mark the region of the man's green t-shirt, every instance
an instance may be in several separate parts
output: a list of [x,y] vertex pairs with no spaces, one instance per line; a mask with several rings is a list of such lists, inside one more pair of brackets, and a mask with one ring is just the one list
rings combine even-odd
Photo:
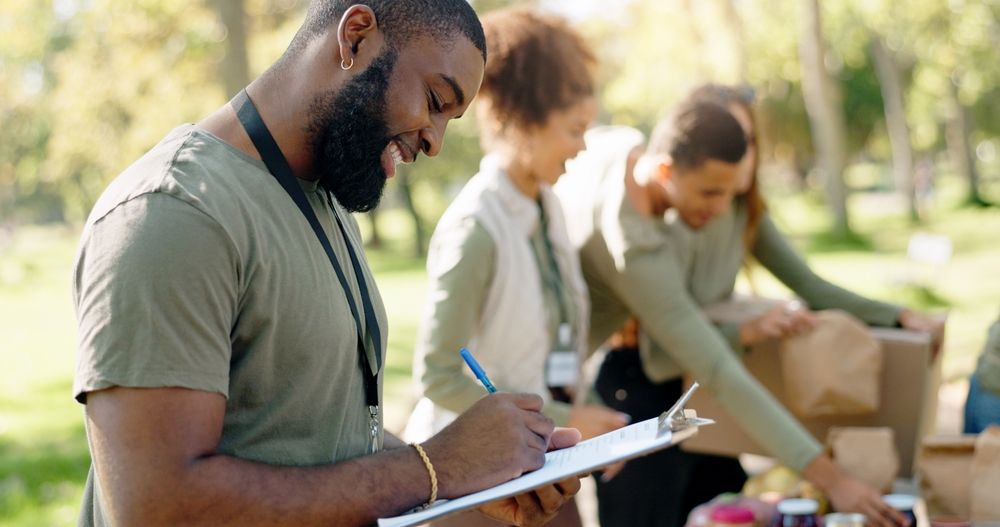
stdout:
[[[326,464],[364,455],[370,446],[367,409],[355,325],[344,291],[307,220],[263,164],[194,125],[178,127],[111,183],[96,205],[84,229],[73,275],[73,292],[79,327],[74,396],[85,404],[87,392],[113,387],[180,387],[218,393],[226,397],[226,411],[218,453],[270,464],[298,466]],[[363,254],[358,228],[352,217],[314,183],[301,183],[340,261],[358,307],[362,305],[345,243],[351,243],[359,256],[382,335],[387,335],[385,309]],[[100,482],[91,466],[79,524],[100,526],[106,523],[100,502]],[[385,354],[384,338],[380,350],[366,349],[372,364],[377,364],[374,353]],[[342,219],[350,240],[344,240],[334,215]]]

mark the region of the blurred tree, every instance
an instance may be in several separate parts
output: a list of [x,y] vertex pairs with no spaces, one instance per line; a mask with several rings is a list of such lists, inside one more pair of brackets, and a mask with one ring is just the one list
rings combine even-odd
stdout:
[[225,52],[221,66],[221,75],[226,95],[230,97],[234,96],[250,82],[249,64],[247,54],[247,41],[244,0],[211,0],[217,10],[220,21],[226,31],[225,44]]
[[914,147],[926,155],[944,149],[948,154],[953,172],[967,181],[967,202],[971,204],[986,204],[981,194],[981,182],[974,152],[978,142],[1000,135],[1000,106],[994,102],[1000,98],[1000,62],[995,60],[996,50],[1000,44],[1000,3],[993,0],[917,0],[905,3],[888,0],[872,0],[857,3],[868,24],[883,36],[887,48],[911,73],[905,89],[907,118]]
[[817,155],[817,167],[824,181],[827,203],[834,216],[834,233],[848,237],[851,233],[847,207],[847,189],[843,176],[846,159],[846,126],[842,108],[840,90],[827,71],[825,47],[823,40],[823,27],[818,0],[804,0],[800,31],[800,63],[802,71],[803,94],[812,129]]
[[966,180],[968,185],[967,189],[966,203],[975,206],[985,206],[989,204],[979,193],[980,179],[970,139],[970,120],[968,116],[969,109],[960,102],[959,89],[953,78],[947,82],[948,89],[947,96],[948,106],[945,112],[945,135],[948,153],[955,171]]
[[470,0],[470,3],[479,14],[481,15],[493,10],[514,6],[537,7],[540,2],[537,0]]
[[730,46],[733,51],[738,70],[738,77],[737,82],[744,85],[748,80],[748,59],[743,24],[735,4],[736,0],[718,0],[721,6],[721,9],[724,14],[723,19],[723,23],[730,41]]
[[413,222],[414,232],[413,243],[414,241],[413,254],[417,257],[423,257],[426,251],[426,247],[424,222],[417,208],[412,179],[413,175],[407,171],[401,171],[398,178],[401,197],[404,207],[410,214]]
[[380,208],[376,207],[364,215],[367,219],[369,224],[369,235],[366,241],[367,246],[374,249],[378,249],[384,246],[383,236],[382,236],[378,218],[379,218]]
[[904,96],[902,81],[896,62],[880,36],[875,34],[871,41],[871,53],[878,73],[884,107],[886,125],[892,152],[892,163],[896,188],[906,197],[910,219],[915,222],[920,220],[914,178],[914,161],[909,128],[906,119]]
[[[279,56],[299,24],[307,0],[50,0],[39,2],[0,0],[0,217],[3,221],[81,221],[106,183],[180,122],[197,120],[223,102]],[[902,135],[898,122],[884,112],[900,105],[915,153],[921,159],[947,159],[942,174],[956,173],[968,181],[970,203],[987,202],[998,171],[990,156],[1000,143],[1000,60],[1000,2],[992,0],[855,0],[822,3],[824,53],[813,58],[843,97],[826,110],[841,118],[847,139],[841,144],[842,164],[858,160],[888,161]],[[819,164],[806,107],[811,85],[800,62],[799,33],[789,22],[809,5],[797,0],[693,2],[689,0],[627,0],[576,22],[590,37],[601,60],[602,121],[636,126],[646,131],[694,85],[707,81],[731,83],[744,80],[757,88],[763,174],[769,182],[774,175],[810,172]],[[472,111],[470,116],[450,126],[444,151],[435,162],[402,167],[408,176],[391,182],[386,206],[402,206],[424,230],[476,169],[482,155]],[[877,35],[896,67],[902,103],[897,106],[877,72],[873,35]],[[567,6],[570,0],[470,0],[481,13],[508,5]],[[424,244],[426,235],[414,232],[414,243]]]

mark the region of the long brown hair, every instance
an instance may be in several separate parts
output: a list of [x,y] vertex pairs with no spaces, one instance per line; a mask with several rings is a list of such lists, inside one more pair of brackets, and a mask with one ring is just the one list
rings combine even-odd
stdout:
[[[753,111],[754,95],[752,88],[744,86],[730,86],[715,84],[705,84],[693,90],[689,96],[689,100],[709,101],[719,104],[727,108],[737,106],[745,110],[750,119],[751,125],[750,135],[747,137],[748,147],[758,145],[758,133],[755,115]],[[747,221],[742,238],[744,249],[744,265],[748,264],[756,241],[759,227],[766,209],[766,204],[759,189],[758,170],[760,159],[760,150],[757,148],[752,169],[751,183],[747,191],[736,197],[747,208]]]

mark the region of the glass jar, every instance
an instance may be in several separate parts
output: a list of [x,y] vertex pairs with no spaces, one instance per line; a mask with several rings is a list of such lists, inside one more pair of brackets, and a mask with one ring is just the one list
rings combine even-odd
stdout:
[[915,527],[917,522],[913,511],[917,500],[915,496],[903,494],[890,494],[883,497],[885,503],[903,515],[909,523],[910,527]]
[[865,527],[866,523],[866,518],[863,514],[857,513],[833,513],[825,515],[824,519],[824,527]]
[[734,505],[722,505],[713,509],[710,514],[710,524],[714,527],[755,527],[756,523],[753,511],[747,508]]
[[817,514],[818,510],[818,505],[817,501],[810,499],[786,499],[778,503],[778,519],[776,523],[776,527],[818,527],[818,522]]

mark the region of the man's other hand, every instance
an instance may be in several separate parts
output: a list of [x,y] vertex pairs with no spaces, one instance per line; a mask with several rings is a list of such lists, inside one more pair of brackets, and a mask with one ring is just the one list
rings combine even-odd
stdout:
[[[478,510],[482,513],[501,522],[524,527],[530,527],[543,525],[552,520],[563,506],[580,490],[580,478],[575,476],[523,494],[483,505]],[[550,435],[549,450],[556,450],[574,445],[582,438],[578,430],[570,428],[558,428]]]
[[554,428],[552,420],[540,413],[543,403],[541,396],[528,394],[496,393],[484,397],[437,434],[422,444],[437,473],[440,498],[450,499],[495,486],[541,467],[544,463]]

